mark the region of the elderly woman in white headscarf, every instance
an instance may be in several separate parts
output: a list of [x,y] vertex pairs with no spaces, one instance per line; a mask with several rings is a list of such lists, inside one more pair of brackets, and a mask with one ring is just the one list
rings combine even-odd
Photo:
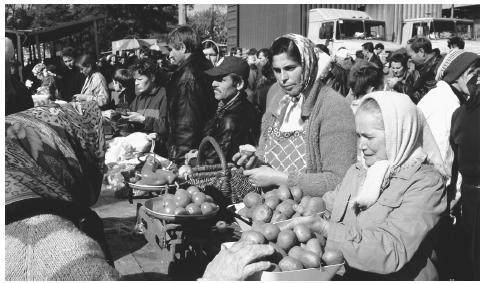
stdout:
[[328,221],[317,216],[303,217],[289,224],[308,223],[312,229],[321,233],[327,238],[326,249],[340,249],[349,267],[343,279],[352,280],[438,280],[438,275],[435,265],[435,229],[446,206],[442,160],[437,146],[420,111],[405,94],[390,92],[374,92],[365,97],[356,113],[356,129],[359,139],[359,150],[363,157],[362,162],[354,164],[347,172],[342,182],[335,191],[326,193],[323,197],[331,216]]

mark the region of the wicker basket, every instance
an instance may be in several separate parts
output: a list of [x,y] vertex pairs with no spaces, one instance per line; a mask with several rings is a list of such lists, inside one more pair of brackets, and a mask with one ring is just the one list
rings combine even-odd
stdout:
[[[192,174],[189,176],[188,183],[198,187],[214,197],[217,202],[217,199],[223,203],[236,203],[241,202],[246,194],[250,192],[256,192],[260,193],[261,188],[252,186],[247,177],[243,175],[243,168],[236,168],[232,163],[228,164],[220,147],[213,137],[207,136],[201,142],[199,147],[196,167],[192,168]],[[220,160],[221,164],[203,165],[205,162],[205,152],[210,146],[212,146],[215,150]]]

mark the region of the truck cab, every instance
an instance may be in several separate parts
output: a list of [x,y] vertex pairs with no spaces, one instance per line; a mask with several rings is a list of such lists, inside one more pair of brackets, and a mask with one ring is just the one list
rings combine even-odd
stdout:
[[382,43],[385,47],[385,51],[393,51],[401,48],[401,46],[386,40],[386,26],[384,21],[372,19],[367,13],[360,11],[336,9],[311,9],[309,13],[308,38],[312,40],[315,44],[326,44],[332,55],[341,47],[345,47],[354,58],[356,51],[362,49],[361,45],[370,40],[373,44]]
[[448,18],[439,18],[428,17],[424,18],[405,19],[402,32],[402,44],[405,45],[409,39],[415,36],[425,36],[432,42],[432,48],[439,48],[442,53],[448,53],[449,49],[447,45],[447,40],[455,36],[458,36],[464,39],[465,45],[464,50],[480,54],[480,44],[478,39],[476,38],[474,28],[474,23],[472,20]]

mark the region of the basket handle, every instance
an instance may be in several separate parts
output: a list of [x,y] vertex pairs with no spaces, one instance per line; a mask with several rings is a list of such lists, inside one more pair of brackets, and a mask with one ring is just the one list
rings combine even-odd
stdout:
[[205,158],[204,153],[208,146],[211,145],[215,150],[220,160],[221,164],[223,170],[227,170],[227,163],[224,155],[219,145],[215,139],[211,136],[207,136],[202,139],[202,140],[199,147],[197,159],[197,166],[201,166],[201,164],[205,162]]

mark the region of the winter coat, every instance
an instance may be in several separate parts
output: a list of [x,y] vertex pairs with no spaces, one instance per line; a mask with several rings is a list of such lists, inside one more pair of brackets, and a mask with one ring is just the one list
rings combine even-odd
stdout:
[[408,94],[414,103],[417,104],[420,100],[424,96],[433,88],[435,87],[436,83],[435,79],[438,67],[442,58],[443,57],[435,55],[427,61],[421,65],[416,67],[417,71],[419,72],[420,76],[415,82],[412,88],[410,88]]
[[343,254],[346,262],[350,268],[343,279],[350,280],[438,280],[438,274],[434,263],[436,259],[434,248],[437,234],[435,229],[447,205],[444,179],[435,169],[428,165],[420,164],[403,168],[390,179],[388,185],[381,194],[376,203],[369,208],[356,214],[354,209],[348,206],[349,200],[356,195],[366,175],[365,170],[361,163],[357,163],[348,170],[342,182],[335,191],[327,193],[323,198],[327,207],[331,212],[331,220],[328,228],[327,249],[339,249]]
[[168,150],[169,158],[174,160],[178,163],[182,162],[185,154],[190,150],[198,148],[202,137],[202,132],[206,122],[213,117],[216,107],[216,103],[211,85],[211,81],[204,71],[211,68],[209,61],[198,55],[192,54],[178,67],[172,75],[167,90],[168,106],[167,113],[167,118],[169,127]]

